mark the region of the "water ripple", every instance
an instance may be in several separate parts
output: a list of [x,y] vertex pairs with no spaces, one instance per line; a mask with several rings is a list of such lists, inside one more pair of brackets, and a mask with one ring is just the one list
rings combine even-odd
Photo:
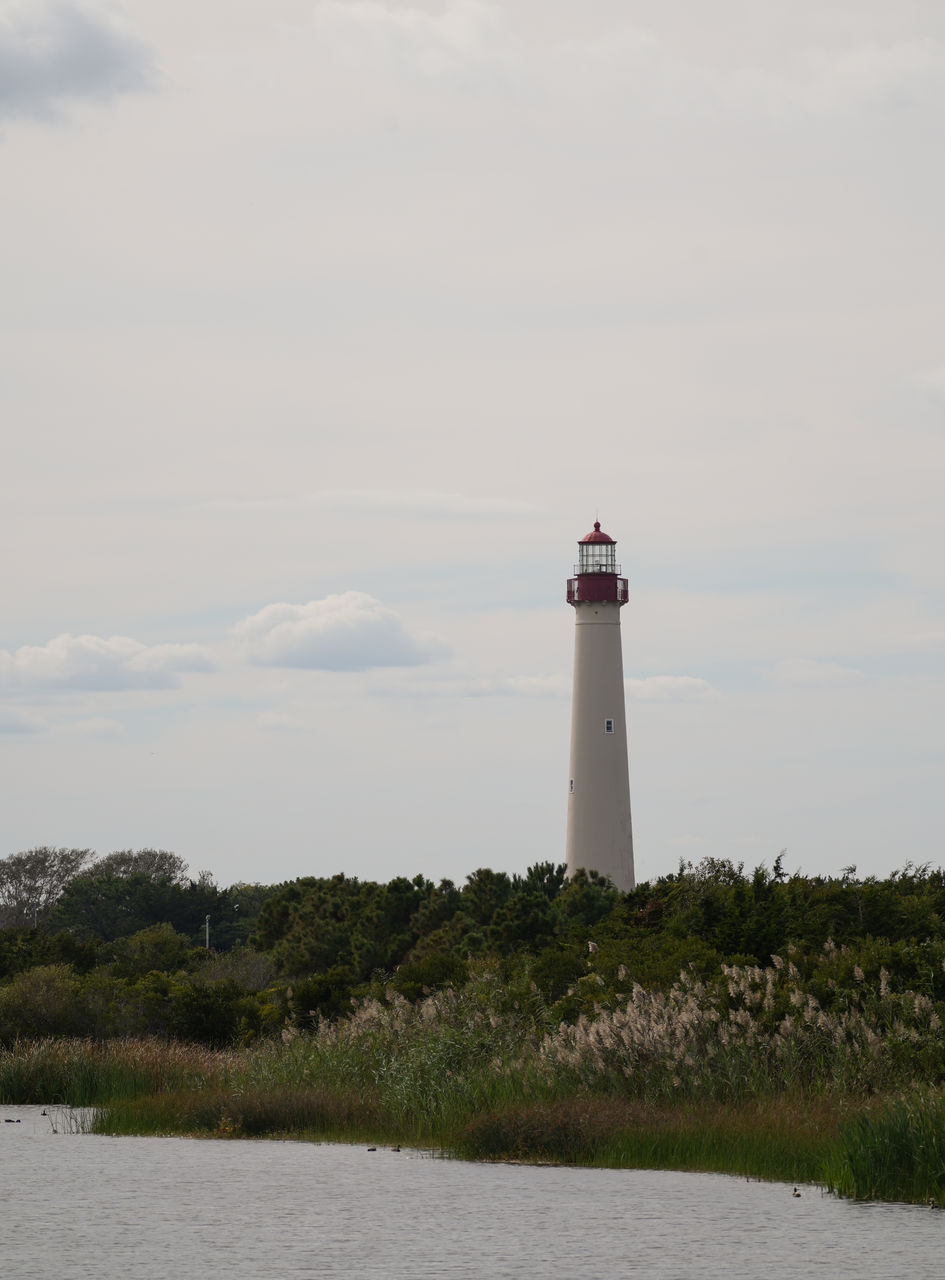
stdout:
[[464,1164],[406,1151],[266,1141],[108,1138],[56,1132],[38,1108],[8,1108],[0,1114],[21,1124],[0,1124],[0,1194],[6,1212],[2,1272],[15,1280],[165,1280],[170,1275],[255,1280],[262,1276],[382,1277],[386,1280],[517,1280],[526,1275],[541,1280],[716,1280],[798,1280],[825,1276],[877,1280],[908,1274],[911,1280],[939,1280],[945,1214],[909,1206],[865,1205],[835,1200],[808,1186],[794,1199],[789,1186],[712,1175]]

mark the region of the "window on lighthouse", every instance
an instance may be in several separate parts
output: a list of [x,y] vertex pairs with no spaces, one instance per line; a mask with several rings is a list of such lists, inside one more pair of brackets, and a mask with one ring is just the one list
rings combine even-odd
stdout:
[[613,719],[607,718],[609,719],[605,719],[604,728],[605,734],[614,734],[614,723],[615,723]]
[[616,543],[581,543],[579,549],[579,572],[584,573],[616,573],[615,557],[616,551]]

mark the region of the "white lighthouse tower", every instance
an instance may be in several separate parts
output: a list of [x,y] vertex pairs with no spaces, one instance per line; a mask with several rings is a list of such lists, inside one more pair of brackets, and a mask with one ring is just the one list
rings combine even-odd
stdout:
[[619,612],[628,599],[628,584],[616,562],[616,542],[595,522],[593,531],[578,543],[579,557],[574,576],[567,581],[567,600],[575,609],[575,643],[566,856],[568,875],[581,868],[605,875],[623,892],[635,886],[630,804],[627,730]]

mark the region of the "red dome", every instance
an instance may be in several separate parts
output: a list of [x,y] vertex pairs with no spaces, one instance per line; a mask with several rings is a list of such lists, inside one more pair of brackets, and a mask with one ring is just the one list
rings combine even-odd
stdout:
[[600,525],[600,521],[595,521],[593,531],[581,539],[579,545],[583,544],[594,543],[615,544],[615,540],[602,531]]

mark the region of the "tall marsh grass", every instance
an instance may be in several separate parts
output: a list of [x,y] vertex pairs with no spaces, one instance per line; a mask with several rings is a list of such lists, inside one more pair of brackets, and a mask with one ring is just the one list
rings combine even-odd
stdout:
[[227,1137],[295,1136],[356,1140],[375,1137],[380,1123],[372,1106],[351,1095],[345,1096],[316,1089],[283,1089],[243,1092],[210,1085],[202,1089],[183,1089],[136,1099],[117,1099],[99,1108],[90,1126],[96,1133],[150,1135],[188,1134]]
[[[480,963],[462,989],[441,989],[413,1003],[393,990],[359,1002],[347,1017],[225,1052],[159,1041],[23,1041],[0,1053],[0,1101],[96,1105],[98,1130],[113,1133],[196,1133],[222,1136],[287,1135],[413,1143],[478,1158],[527,1159],[625,1166],[703,1169],[798,1180],[825,1180],[842,1195],[924,1199],[945,1196],[945,1104],[935,1091],[945,1077],[940,1009],[924,994],[894,991],[885,971],[872,984],[859,975],[845,988],[821,971],[816,991],[792,962],[775,957],[771,966],[725,966],[714,983],[683,974],[668,990],[646,990],[627,978],[625,991],[569,1023],[556,1024],[525,970],[509,974]],[[904,1095],[884,1110],[874,1101]]]
[[514,1104],[523,1097],[548,1098],[555,1090],[528,1050],[538,1046],[532,1018],[514,1007],[503,1016],[483,1006],[476,991],[446,989],[413,1004],[391,991],[385,1003],[373,998],[361,1002],[347,1019],[321,1023],[312,1034],[286,1030],[281,1043],[262,1043],[245,1050],[231,1076],[232,1087],[244,1092],[307,1088],[357,1099],[383,1129],[377,1136],[397,1135],[401,1141],[440,1145],[475,1113]]
[[683,1169],[748,1175],[759,1178],[804,1181],[817,1181],[838,1124],[836,1113],[827,1103],[813,1108],[799,1101],[723,1107],[713,1104],[672,1108],[614,1099],[586,1098],[515,1109],[474,1118],[457,1137],[456,1152],[472,1159],[507,1159],[615,1167]]
[[841,1126],[837,1140],[824,1164],[824,1180],[828,1189],[844,1197],[862,1200],[880,1199],[919,1203],[931,1202],[940,1207],[945,1206],[945,1097],[925,1091],[917,1091],[849,1117]]
[[615,1007],[580,1016],[575,1024],[563,1024],[544,1037],[538,1055],[549,1072],[568,1074],[584,1088],[621,1091],[635,1097],[709,1099],[725,1102],[781,1094],[862,1094],[898,1088],[916,1078],[935,1084],[945,1075],[941,1046],[941,1021],[930,999],[912,992],[892,993],[885,973],[876,988],[865,985],[840,993],[827,1008],[803,982],[794,964],[776,957],[773,966],[722,966],[723,981],[708,985],[684,973],[668,991],[647,990],[635,983]]
[[99,1042],[82,1039],[20,1040],[0,1050],[0,1104],[61,1104],[71,1106],[89,1106],[115,1099],[142,1097],[182,1088],[201,1088],[224,1075],[229,1055],[175,1042],[127,1039]]

